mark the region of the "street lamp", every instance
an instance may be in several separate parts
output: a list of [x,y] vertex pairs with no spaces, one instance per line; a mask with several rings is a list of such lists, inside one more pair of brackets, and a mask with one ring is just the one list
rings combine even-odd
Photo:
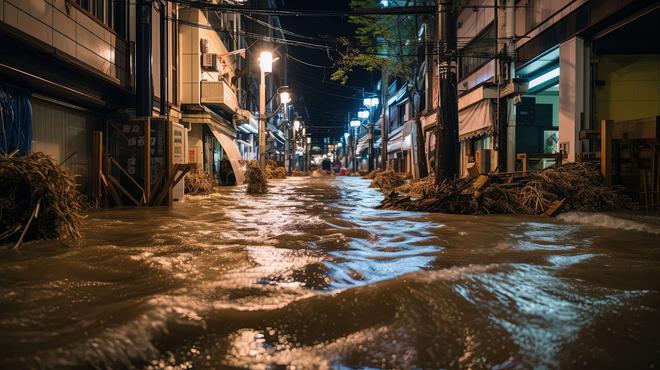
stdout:
[[379,104],[379,100],[378,97],[373,97],[371,98],[364,98],[363,102],[366,107],[371,108],[375,107]]
[[349,138],[350,140],[350,134],[349,132],[345,132],[344,135],[344,140],[346,144],[345,157],[345,167],[348,168],[349,166],[349,157],[350,147],[350,143]]
[[289,167],[290,172],[294,170],[295,170],[296,164],[296,134],[299,129],[301,124],[299,119],[295,119],[293,123],[292,135],[291,146],[292,144],[291,160],[290,169]]
[[370,172],[374,169],[374,155],[373,151],[374,141],[374,127],[375,123],[373,120],[373,109],[378,106],[379,102],[378,97],[373,97],[369,98],[365,98],[363,102],[365,106],[369,109],[365,118],[370,118],[368,124],[369,143],[368,156],[368,166]]
[[365,119],[369,118],[369,110],[363,108],[359,111],[358,112],[358,117],[361,119]]
[[308,171],[311,170],[311,136],[307,136],[306,139],[306,159],[305,163],[306,169],[304,170]]
[[272,73],[272,68],[273,60],[272,53],[268,51],[262,51],[259,58],[260,66],[261,71],[267,73]]
[[266,92],[265,73],[272,73],[272,66],[273,60],[272,53],[268,51],[262,51],[259,60],[260,69],[259,104],[259,163],[261,170],[265,169],[266,160],[265,155],[266,157]]
[[[284,129],[285,132],[287,132],[287,139],[290,139],[287,128],[289,124],[288,121],[288,112],[289,114],[288,104],[291,100],[291,94],[288,86],[285,85],[278,88],[277,90],[280,99],[280,103],[283,104],[282,118],[282,122],[280,125],[280,129]],[[284,157],[285,158],[284,163],[286,168],[288,162],[286,158],[288,154],[289,140],[285,140]]]

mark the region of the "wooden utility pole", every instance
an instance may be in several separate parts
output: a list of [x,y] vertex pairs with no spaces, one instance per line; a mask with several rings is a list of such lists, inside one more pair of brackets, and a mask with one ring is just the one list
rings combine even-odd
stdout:
[[389,121],[388,112],[389,108],[388,101],[388,96],[387,92],[389,88],[389,77],[386,71],[382,71],[381,92],[381,103],[382,109],[381,132],[381,158],[380,169],[384,171],[387,169],[387,156],[388,152],[387,149]]
[[[442,115],[442,119],[436,126],[436,149],[435,178],[436,184],[447,178],[455,178],[458,174],[459,152],[458,129],[458,107],[456,65],[455,61],[457,46],[457,20],[453,4],[441,4],[439,8],[441,23],[441,31],[439,49],[439,61],[441,65],[441,70],[439,74],[439,110]],[[437,120],[440,121],[440,113]]]

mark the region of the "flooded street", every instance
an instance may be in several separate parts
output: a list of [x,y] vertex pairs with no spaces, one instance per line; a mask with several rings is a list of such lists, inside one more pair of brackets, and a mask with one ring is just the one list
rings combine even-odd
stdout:
[[256,368],[336,369],[361,368],[548,368],[660,368],[660,217],[568,213],[556,219],[503,216],[463,216],[374,210],[383,194],[368,188],[368,180],[344,177],[272,179],[270,195],[248,196],[241,187],[223,189],[221,193],[190,199],[169,209],[111,210],[90,214],[83,227],[83,239],[71,246],[50,242],[29,243],[17,251],[2,249],[0,256],[0,368],[190,368],[200,369]]

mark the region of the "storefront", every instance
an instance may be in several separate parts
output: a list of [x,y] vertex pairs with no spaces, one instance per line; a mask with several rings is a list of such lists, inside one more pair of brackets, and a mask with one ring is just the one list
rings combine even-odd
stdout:
[[[527,92],[517,97],[515,103],[515,135],[512,141],[515,145],[515,171],[547,168],[557,162],[557,153],[561,151],[559,138],[560,72],[560,48],[556,47],[523,66],[517,70],[518,77],[528,81]],[[570,144],[564,143],[563,151],[568,152]]]
[[497,90],[493,87],[482,85],[459,98],[459,131],[460,153],[460,172],[462,176],[467,175],[469,169],[474,167],[481,173],[487,173],[493,171],[497,168],[497,154],[494,150],[495,119]]
[[241,156],[235,140],[237,133],[224,119],[206,109],[204,112],[184,113],[181,120],[191,126],[188,135],[188,163],[197,163],[199,168],[212,175],[218,180],[218,184],[227,186],[243,184],[245,167],[241,165]]

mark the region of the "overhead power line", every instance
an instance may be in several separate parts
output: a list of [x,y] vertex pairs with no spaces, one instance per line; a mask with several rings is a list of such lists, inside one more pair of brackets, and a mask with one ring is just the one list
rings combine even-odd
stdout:
[[356,8],[344,11],[321,10],[303,9],[278,9],[227,4],[223,3],[219,4],[215,4],[197,0],[172,0],[175,2],[195,8],[205,10],[214,10],[250,14],[280,16],[290,16],[329,17],[341,17],[371,15],[402,15],[425,14],[435,14],[438,9],[434,6],[418,6],[396,7],[374,8]]

